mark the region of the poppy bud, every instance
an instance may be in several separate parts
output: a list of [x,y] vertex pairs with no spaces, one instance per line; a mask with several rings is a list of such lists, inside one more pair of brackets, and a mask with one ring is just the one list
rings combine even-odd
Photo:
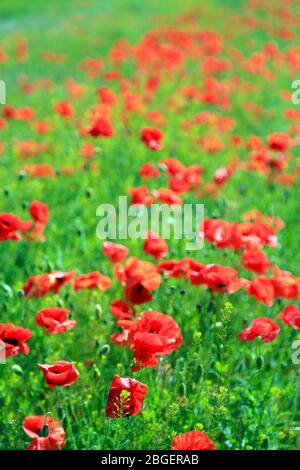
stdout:
[[97,304],[96,303],[95,310],[96,319],[100,320],[100,319],[102,315],[102,309],[101,305]]
[[58,409],[58,413],[59,419],[63,421],[65,419],[66,415],[63,407],[61,406],[59,406]]
[[22,376],[23,374],[23,369],[18,364],[14,364],[12,367],[12,371],[17,375]]
[[187,292],[184,290],[180,290],[180,294],[181,296],[185,296]]
[[4,188],[3,191],[4,196],[6,196],[6,197],[10,195],[10,191],[9,188]]
[[110,352],[110,346],[107,344],[103,345],[103,346],[101,350],[101,354],[104,355],[108,355]]
[[61,172],[59,169],[56,169],[55,171],[55,175],[58,176],[60,176]]
[[28,201],[23,201],[22,204],[22,209],[25,210],[28,208]]
[[21,181],[22,180],[26,177],[26,172],[22,170],[21,170],[18,175],[18,179]]
[[203,371],[203,367],[202,364],[198,364],[196,368],[196,374],[195,372],[196,380],[198,379],[200,380],[202,378],[204,370]]
[[93,193],[93,189],[90,187],[88,188],[87,188],[85,193],[87,198],[90,198],[91,197]]
[[203,307],[202,304],[197,304],[196,307],[199,312],[201,311]]
[[186,385],[183,383],[181,383],[178,388],[178,394],[183,397],[184,396],[186,395]]
[[44,437],[45,438],[49,436],[49,426],[46,424],[45,424],[42,429],[41,432],[41,437]]
[[261,356],[258,356],[256,361],[257,369],[260,370],[264,367],[264,360],[263,356],[259,355]]
[[58,303],[57,301],[59,307],[63,307],[63,300],[62,299],[58,299]]
[[78,228],[76,232],[78,236],[82,236],[83,232],[81,228]]
[[24,295],[24,291],[22,290],[18,290],[17,293],[18,298],[19,297],[23,297]]

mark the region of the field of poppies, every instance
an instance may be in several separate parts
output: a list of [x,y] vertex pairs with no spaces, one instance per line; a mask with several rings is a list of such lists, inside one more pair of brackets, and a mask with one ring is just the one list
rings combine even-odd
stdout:
[[[0,261],[0,450],[12,449],[53,450],[161,450],[294,450],[300,448],[299,372],[300,368],[300,253],[299,249],[300,211],[300,80],[300,3],[296,0],[185,0],[108,0],[42,1],[2,0],[0,6]],[[189,251],[184,237],[166,237],[141,225],[141,239],[108,235],[107,241],[99,238],[97,209],[102,203],[118,207],[119,196],[128,197],[128,206],[149,211],[153,205],[164,204],[172,214],[161,224],[173,226],[172,209],[203,204],[205,220],[195,229],[205,246]]]

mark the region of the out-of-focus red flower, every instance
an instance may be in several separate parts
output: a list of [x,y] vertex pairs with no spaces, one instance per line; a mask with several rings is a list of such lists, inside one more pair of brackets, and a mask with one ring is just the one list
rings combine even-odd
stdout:
[[140,137],[141,135],[141,139],[146,145],[148,147],[152,150],[156,151],[161,149],[162,147],[161,143],[160,143],[163,138],[163,133],[157,128],[143,128],[142,127]]
[[97,92],[100,100],[103,104],[112,106],[112,105],[116,104],[117,100],[117,98],[114,92],[108,87],[102,87],[98,88]]
[[120,262],[126,259],[128,252],[128,248],[125,246],[121,244],[114,243],[109,241],[105,241],[102,246],[103,253],[109,258],[112,263]]
[[292,144],[291,138],[286,134],[281,132],[277,132],[273,134],[269,136],[268,135],[268,139],[269,147],[273,150],[283,152],[290,148]]
[[167,243],[156,233],[152,231],[148,231],[145,238],[144,245],[144,251],[155,259],[157,260],[166,256],[168,249]]
[[21,353],[27,355],[31,351],[26,343],[31,337],[33,333],[29,330],[12,324],[0,323],[0,344],[5,351],[5,357],[15,356]]
[[171,450],[200,450],[209,451],[216,450],[216,447],[214,443],[204,432],[198,431],[192,431],[176,436],[172,441],[172,445]]
[[258,337],[264,342],[271,342],[275,340],[280,331],[280,327],[274,322],[270,319],[266,317],[262,317],[254,320],[251,326],[239,334],[240,341],[249,341],[253,340]]
[[97,118],[94,122],[93,122],[88,130],[89,135],[94,136],[92,137],[97,137],[101,136],[106,138],[114,136],[115,132],[110,121],[105,116]]
[[0,241],[13,240],[17,241],[21,239],[21,235],[17,232],[24,232],[28,230],[28,224],[20,219],[16,216],[12,214],[8,213],[2,213],[0,216]]
[[51,291],[57,294],[61,287],[65,284],[72,281],[75,275],[75,272],[70,272],[52,271],[52,272],[39,275],[35,276],[30,276],[24,285],[23,288],[25,296],[30,297],[41,297],[45,295]]
[[65,439],[65,432],[61,425],[59,421],[55,420],[49,416],[27,416],[23,421],[23,429],[26,434],[33,440],[28,447],[28,450],[58,450],[64,448],[66,444]]
[[49,307],[39,311],[36,316],[35,320],[37,324],[45,329],[45,332],[52,334],[59,334],[69,330],[75,327],[77,322],[74,320],[68,320],[67,315],[68,317],[69,310],[61,307]]
[[126,302],[120,299],[115,299],[117,300],[112,301],[110,305],[110,312],[117,318],[121,320],[126,319],[130,319],[136,315],[136,312],[134,307]]
[[48,221],[48,205],[40,201],[34,200],[30,203],[29,211],[32,217],[36,222],[41,224],[43,225],[47,225]]
[[168,188],[161,188],[153,191],[153,195],[156,200],[156,201],[167,204],[171,206],[177,206],[182,204],[182,202],[178,195],[175,192]]
[[61,360],[56,362],[52,364],[38,364],[38,368],[43,372],[45,380],[49,388],[55,388],[55,386],[69,386],[73,384],[79,377],[79,373],[71,362]]
[[138,414],[141,412],[144,399],[148,390],[148,386],[132,378],[122,378],[117,375],[115,375],[111,384],[106,405],[106,416],[112,418],[120,418],[126,416],[133,416]]
[[192,283],[196,285],[201,284],[205,285],[214,291],[231,294],[243,287],[243,280],[238,278],[238,274],[236,270],[228,266],[224,266],[213,264],[202,267],[200,264],[197,274],[190,277]]
[[74,110],[72,106],[69,102],[65,101],[61,101],[61,102],[56,103],[54,107],[54,111],[58,114],[65,118],[68,118],[73,116],[74,112]]
[[129,192],[131,196],[131,203],[132,205],[137,204],[142,204],[148,206],[150,206],[154,201],[154,197],[150,195],[147,187],[141,186],[142,187],[129,188]]
[[146,179],[144,180],[151,178],[155,179],[159,177],[159,171],[153,164],[149,163],[144,163],[140,168],[139,173],[142,179]]
[[242,258],[244,267],[249,270],[259,274],[263,274],[267,272],[271,265],[271,264],[264,252],[263,252],[259,246],[250,244],[251,245],[247,245],[243,253]]
[[74,281],[73,286],[74,290],[87,289],[99,289],[103,291],[108,290],[111,284],[111,279],[107,276],[104,275],[99,272],[90,272],[92,273],[79,275]]
[[295,306],[291,305],[285,307],[283,311],[279,314],[278,313],[277,318],[279,318],[287,325],[291,326],[295,329],[300,329],[300,309]]
[[264,277],[254,277],[245,287],[248,295],[255,297],[256,299],[270,307],[273,305],[274,300],[275,296],[273,284],[272,279]]

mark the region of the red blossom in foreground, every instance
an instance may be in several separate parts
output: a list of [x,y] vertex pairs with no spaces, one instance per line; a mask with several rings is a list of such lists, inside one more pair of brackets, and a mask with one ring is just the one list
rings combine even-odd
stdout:
[[112,338],[115,344],[122,346],[129,346],[134,352],[132,370],[136,371],[142,368],[152,368],[156,366],[158,362],[159,356],[169,354],[179,348],[183,341],[182,335],[179,327],[173,318],[160,312],[154,311],[146,311],[141,313],[140,317],[133,321],[127,320],[119,320],[117,325],[123,328],[123,332],[114,334]]
[[31,338],[32,334],[30,330],[17,326],[13,324],[5,323],[0,323],[0,341],[1,349],[3,348],[5,352],[5,357],[16,356],[21,353],[27,355],[30,351],[29,346],[25,343]]
[[271,342],[275,340],[280,331],[280,327],[274,322],[270,319],[266,317],[262,317],[254,320],[251,326],[239,334],[240,341],[251,341],[258,337],[264,342]]
[[163,146],[159,143],[163,138],[163,134],[159,129],[155,128],[142,128],[140,133],[141,139],[146,145],[148,147],[152,150],[156,151],[161,149],[162,147]]
[[300,329],[300,309],[295,306],[291,305],[285,307],[283,311],[279,314],[278,313],[277,318],[280,318],[286,325],[291,326],[296,330]]
[[75,272],[70,272],[52,271],[52,272],[39,275],[35,276],[30,276],[24,285],[23,288],[25,296],[30,297],[42,297],[51,291],[56,294],[57,294],[62,286],[67,283],[71,282],[75,275]]
[[152,231],[148,231],[145,238],[144,245],[144,251],[155,259],[157,260],[166,256],[168,249],[167,243],[156,233]]
[[176,436],[172,441],[172,445],[171,450],[198,450],[209,451],[216,450],[216,447],[214,443],[204,432],[198,431],[192,431]]
[[53,364],[38,364],[38,368],[43,372],[45,380],[49,388],[55,388],[55,386],[70,386],[76,381],[79,376],[79,372],[75,368],[72,362],[62,361],[57,361]]
[[111,283],[111,279],[107,276],[104,275],[99,272],[91,272],[93,273],[79,275],[74,281],[73,286],[74,290],[87,289],[101,289],[99,290],[105,291],[110,288]]
[[24,432],[33,440],[27,448],[29,450],[58,450],[64,448],[66,444],[65,439],[65,432],[61,425],[59,421],[55,420],[49,416],[29,416],[24,419],[22,424]]
[[114,243],[109,241],[105,241],[102,246],[103,253],[109,258],[112,263],[120,262],[125,260],[127,256],[128,252],[128,248],[125,246],[121,244]]
[[146,385],[132,378],[122,378],[117,375],[115,375],[111,384],[106,405],[106,416],[112,418],[118,418],[126,416],[133,416],[138,414],[141,412],[144,399],[148,389]]
[[276,132],[268,137],[268,140],[269,146],[272,150],[284,152],[285,151],[292,145],[291,139],[287,134],[280,132]]
[[45,329],[45,332],[52,334],[60,334],[71,329],[75,327],[77,322],[74,320],[68,320],[67,318],[69,310],[64,308],[58,307],[49,307],[39,311],[36,316],[35,320],[37,324]]

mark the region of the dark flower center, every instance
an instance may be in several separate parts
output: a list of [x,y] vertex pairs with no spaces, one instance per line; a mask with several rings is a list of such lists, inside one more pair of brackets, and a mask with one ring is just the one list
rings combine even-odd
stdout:
[[4,339],[3,341],[8,344],[15,346],[17,346],[19,342],[18,340],[11,338],[6,338],[8,339]]

